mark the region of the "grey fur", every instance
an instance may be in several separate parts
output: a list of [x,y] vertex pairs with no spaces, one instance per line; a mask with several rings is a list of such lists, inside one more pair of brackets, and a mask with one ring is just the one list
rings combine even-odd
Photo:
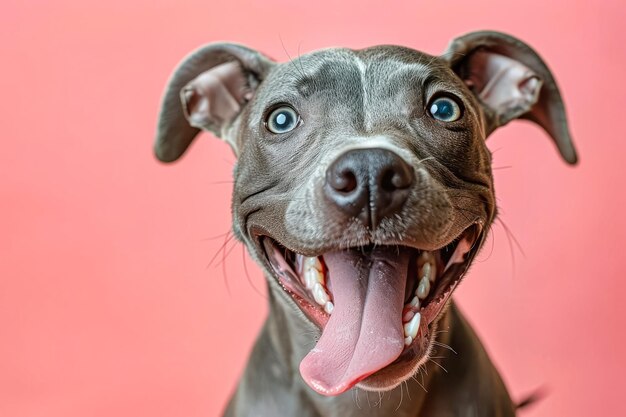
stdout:
[[[235,118],[224,125],[211,127],[211,131],[231,144],[238,157],[234,173],[233,230],[265,272],[269,284],[270,313],[252,353],[248,367],[225,413],[226,417],[259,416],[343,417],[358,416],[514,416],[515,408],[502,381],[479,341],[453,302],[433,329],[430,345],[422,348],[426,356],[413,364],[414,376],[394,369],[382,372],[374,382],[363,381],[359,389],[331,398],[318,395],[304,384],[297,367],[314,343],[321,331],[306,318],[291,297],[282,289],[264,255],[258,237],[266,234],[288,248],[305,255],[318,255],[329,250],[367,244],[401,244],[431,250],[446,245],[472,224],[480,224],[485,232],[497,216],[490,155],[484,140],[495,128],[509,121],[497,118],[462,80],[464,60],[476,50],[486,49],[521,60],[543,78],[544,86],[539,105],[549,117],[538,117],[533,108],[521,117],[540,123],[555,140],[565,160],[572,163],[576,161],[558,88],[543,61],[523,42],[498,32],[478,32],[456,39],[441,58],[398,46],[378,46],[360,50],[333,48],[313,52],[281,65],[253,50],[234,44],[215,44],[204,47],[185,60],[173,76],[163,101],[155,150],[161,161],[177,160],[198,132],[185,123],[178,97],[181,88],[203,71],[227,61],[239,61],[253,95]],[[326,203],[321,192],[326,169],[340,154],[355,148],[389,148],[414,167],[416,180],[400,214],[386,219],[374,231],[342,215]],[[280,136],[269,133],[262,122],[269,109],[277,103],[288,103],[300,112],[303,124],[291,133]],[[430,98],[442,92],[459,97],[465,112],[459,122],[443,124],[428,116],[426,109]],[[482,245],[486,231],[477,244]]]

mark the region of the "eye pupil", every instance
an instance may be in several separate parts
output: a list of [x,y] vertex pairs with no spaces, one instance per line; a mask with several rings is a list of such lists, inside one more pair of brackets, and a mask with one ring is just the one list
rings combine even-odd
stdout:
[[269,131],[276,134],[286,133],[296,128],[299,121],[299,115],[294,109],[289,106],[281,106],[270,113],[266,120],[266,126]]
[[436,114],[445,119],[446,118],[450,117],[452,115],[453,111],[451,107],[448,103],[444,102],[438,105],[434,103],[432,111],[434,115],[435,114]]
[[459,106],[456,102],[451,99],[446,97],[442,97],[434,101],[429,110],[431,114],[435,119],[443,121],[448,122],[454,121],[459,119],[461,115],[461,111]]
[[288,116],[284,113],[281,113],[276,116],[276,123],[281,126],[285,124],[287,120]]

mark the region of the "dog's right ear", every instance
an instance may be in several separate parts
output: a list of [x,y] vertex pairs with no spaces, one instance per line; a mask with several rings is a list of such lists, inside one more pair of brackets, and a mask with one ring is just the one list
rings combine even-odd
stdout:
[[159,161],[170,162],[177,160],[185,151],[198,133],[202,130],[206,130],[226,140],[237,154],[237,144],[225,135],[226,130],[235,120],[274,64],[274,62],[258,52],[241,45],[226,43],[218,43],[204,46],[194,52],[182,61],[169,80],[161,105],[154,151]]

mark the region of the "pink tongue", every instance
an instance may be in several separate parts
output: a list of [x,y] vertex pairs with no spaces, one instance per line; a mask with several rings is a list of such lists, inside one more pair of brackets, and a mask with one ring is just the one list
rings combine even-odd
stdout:
[[328,269],[332,287],[334,310],[317,344],[302,361],[300,365],[300,372],[306,383],[320,394],[331,396],[340,394],[354,386],[360,381],[396,360],[404,349],[404,335],[402,325],[402,313],[409,257],[408,250],[393,248],[376,248],[367,257],[359,251],[347,251],[328,253],[323,256]]

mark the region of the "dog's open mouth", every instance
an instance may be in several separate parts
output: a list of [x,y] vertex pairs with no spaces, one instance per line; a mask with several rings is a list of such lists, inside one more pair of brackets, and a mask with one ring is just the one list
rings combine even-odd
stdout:
[[476,252],[476,243],[481,232],[479,225],[475,224],[466,229],[459,237],[444,247],[432,252],[402,245],[371,245],[327,252],[318,256],[308,257],[289,250],[270,237],[263,237],[261,242],[268,260],[284,289],[289,293],[309,319],[321,328],[322,334],[317,344],[301,362],[300,369],[303,379],[316,391],[325,395],[338,395],[388,366],[406,361],[414,362],[425,355],[432,324],[436,322]]

